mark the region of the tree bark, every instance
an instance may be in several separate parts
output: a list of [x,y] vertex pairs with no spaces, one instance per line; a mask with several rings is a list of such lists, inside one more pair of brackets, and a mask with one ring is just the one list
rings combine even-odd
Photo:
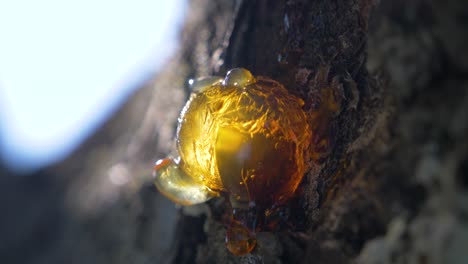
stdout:
[[[135,93],[122,108],[77,150],[64,160],[27,176],[19,177],[0,166],[0,208],[3,214],[0,220],[0,258],[8,263],[317,263],[467,263],[468,221],[468,36],[468,4],[453,0],[385,0],[349,0],[229,1],[191,0],[181,38],[181,49],[159,74]],[[311,170],[306,175],[291,206],[290,229],[258,233],[258,244],[253,253],[242,257],[232,256],[224,247],[225,228],[221,221],[224,204],[219,198],[199,206],[177,207],[160,195],[151,184],[152,163],[174,150],[173,138],[178,114],[189,92],[185,81],[190,78],[224,73],[233,67],[245,67],[257,75],[267,76],[280,82],[292,93],[309,102],[321,104],[319,91],[330,88],[339,96],[340,112],[326,121],[327,129],[321,131],[329,144],[320,161],[310,161]]]

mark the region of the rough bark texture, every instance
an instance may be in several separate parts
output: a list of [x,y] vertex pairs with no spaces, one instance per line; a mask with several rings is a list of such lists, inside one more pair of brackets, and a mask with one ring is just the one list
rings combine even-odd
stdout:
[[[396,0],[230,1],[192,0],[182,34],[180,51],[154,80],[136,92],[114,116],[76,151],[63,161],[28,176],[18,177],[0,165],[0,258],[2,263],[411,263],[468,263],[468,87],[468,3],[454,0]],[[186,80],[193,77],[224,73],[228,69],[241,66],[247,68],[255,74],[268,76],[281,82],[293,93],[312,103],[317,101],[319,89],[333,89],[340,94],[341,112],[330,120],[328,153],[318,162],[311,162],[311,171],[305,176],[292,209],[291,228],[274,232],[266,232],[258,234],[258,245],[252,254],[240,258],[229,254],[224,246],[224,225],[220,222],[224,202],[215,199],[204,205],[180,208],[160,196],[151,184],[151,170],[153,162],[171,152],[177,115],[188,95]]]

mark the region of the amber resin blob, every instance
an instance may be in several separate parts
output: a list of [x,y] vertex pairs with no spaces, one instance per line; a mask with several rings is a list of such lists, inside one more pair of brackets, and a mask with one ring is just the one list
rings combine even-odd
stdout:
[[303,101],[289,93],[280,83],[264,77],[255,77],[245,69],[237,68],[228,72],[225,78],[212,77],[191,82],[193,93],[180,114],[176,140],[179,157],[160,160],[156,163],[154,172],[155,184],[159,191],[177,203],[187,205],[205,202],[214,196],[225,195],[232,207],[232,221],[229,225],[226,238],[227,248],[236,255],[246,254],[255,247],[255,232],[261,229],[256,218],[265,216],[265,212],[284,204],[293,196],[304,175],[307,151],[311,137],[307,117],[302,108]]

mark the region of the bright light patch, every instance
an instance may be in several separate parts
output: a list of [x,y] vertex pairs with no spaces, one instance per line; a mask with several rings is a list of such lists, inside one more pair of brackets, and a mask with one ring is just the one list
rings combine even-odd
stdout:
[[83,0],[79,1],[47,0],[42,1],[26,0],[0,2],[0,133],[3,157],[8,164],[19,170],[33,169],[60,158],[71,151],[80,142],[136,87],[158,69],[176,48],[178,30],[182,20],[185,0],[169,1],[139,0],[132,1],[104,0],[99,1]]

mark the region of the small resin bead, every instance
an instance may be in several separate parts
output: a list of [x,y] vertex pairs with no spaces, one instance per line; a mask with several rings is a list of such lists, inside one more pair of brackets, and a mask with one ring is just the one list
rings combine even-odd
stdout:
[[157,161],[153,171],[158,174],[154,182],[159,191],[175,202],[184,205],[189,205],[199,203],[203,203],[215,195],[216,195],[205,186],[197,183],[190,177],[180,170],[176,162],[172,159],[165,159]]
[[248,230],[247,228],[240,224],[235,221],[233,221],[228,228],[225,239],[226,245],[229,251],[236,255],[244,255],[252,251],[256,244],[256,240],[254,235],[252,231]]
[[[262,77],[255,78],[248,70],[239,68],[229,71],[223,81],[218,76],[191,82],[194,91],[179,116],[176,140],[179,158],[175,159],[166,159],[158,162],[155,167],[155,184],[161,192],[175,202],[185,205],[200,203],[219,195],[227,195],[233,208],[249,209],[253,206],[266,210],[286,203],[294,194],[305,173],[306,152],[310,142],[311,136],[307,117],[302,108],[304,101],[292,95],[278,82]],[[255,244],[249,237],[248,231],[236,226],[230,229],[230,237],[246,237],[248,242],[242,246],[230,244],[233,249],[242,248],[238,254],[244,254],[252,250]],[[236,234],[234,230],[243,230],[244,234]]]

